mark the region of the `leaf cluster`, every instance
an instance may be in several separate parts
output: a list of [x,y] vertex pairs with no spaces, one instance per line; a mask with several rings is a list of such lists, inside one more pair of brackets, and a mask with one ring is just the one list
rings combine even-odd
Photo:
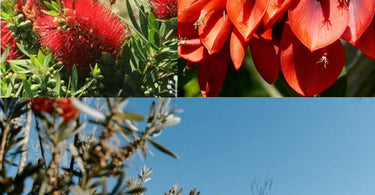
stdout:
[[[130,165],[131,160],[137,156],[142,159],[146,158],[151,146],[175,158],[179,157],[175,153],[155,141],[155,137],[169,127],[178,123],[180,119],[174,115],[182,111],[177,109],[171,109],[171,100],[160,99],[158,103],[153,101],[148,117],[126,111],[127,99],[101,99],[101,102],[106,106],[100,111],[89,104],[82,103],[86,100],[73,99],[73,102],[82,113],[76,121],[68,123],[64,122],[56,113],[35,113],[34,122],[22,120],[26,113],[31,113],[27,99],[1,99],[0,103],[1,109],[0,169],[0,192],[9,194],[18,193],[41,194],[121,194],[144,195],[146,189],[145,185],[151,178],[152,170],[146,167],[142,169],[138,177],[128,177],[127,169]],[[22,155],[28,151],[22,149],[26,144],[27,148],[37,144],[40,155]],[[30,134],[24,130],[32,125],[31,134],[37,134],[37,139],[30,139]],[[138,122],[146,122],[144,130]],[[29,162],[21,168],[22,161]],[[98,129],[97,133],[92,132],[93,128]],[[30,140],[23,143],[22,140]],[[18,165],[15,159],[19,159]],[[180,195],[182,190],[178,190]]]

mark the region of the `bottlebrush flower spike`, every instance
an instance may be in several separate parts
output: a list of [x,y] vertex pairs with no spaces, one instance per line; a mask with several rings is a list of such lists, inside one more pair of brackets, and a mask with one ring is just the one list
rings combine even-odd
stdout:
[[156,17],[156,18],[166,20],[177,16],[177,4],[178,0],[151,0],[152,8],[153,8],[153,12]]
[[70,98],[32,98],[30,99],[31,103],[31,107],[34,112],[47,112],[51,114],[55,112],[61,116],[64,120],[64,121],[68,123],[69,122],[78,116],[79,112],[77,108],[72,103]]
[[53,98],[30,98],[31,103],[31,107],[34,112],[47,112],[52,113],[54,111],[53,104]]
[[2,20],[1,21],[1,55],[9,45],[10,49],[7,57],[6,60],[10,60],[15,59],[20,55],[16,45],[16,39],[12,37],[12,31],[7,28],[8,23]]
[[56,17],[43,13],[37,17],[35,23],[36,33],[40,35],[40,40],[43,46],[50,48],[57,59],[63,62],[69,71],[74,64],[80,69],[87,69],[98,61],[102,52],[107,52],[115,57],[120,49],[122,44],[125,39],[125,25],[103,5],[97,1],[93,0],[62,0],[61,4],[63,8],[62,14]]

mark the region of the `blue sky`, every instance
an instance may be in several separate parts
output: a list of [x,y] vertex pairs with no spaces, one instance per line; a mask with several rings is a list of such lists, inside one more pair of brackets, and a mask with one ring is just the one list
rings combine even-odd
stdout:
[[[184,112],[179,115],[182,119],[181,124],[168,129],[155,140],[179,154],[180,159],[176,160],[153,149],[155,156],[149,156],[146,160],[145,164],[153,169],[153,178],[147,185],[148,189],[147,194],[153,195],[162,194],[168,190],[170,186],[177,183],[186,190],[196,188],[201,191],[201,195],[216,195],[251,194],[251,185],[255,180],[260,181],[267,177],[273,180],[272,195],[352,195],[356,194],[367,195],[375,195],[375,103],[373,99],[333,98],[320,99],[314,98],[285,98],[281,99],[261,98],[219,98],[211,99],[189,98],[173,99],[175,107],[184,109]],[[150,99],[131,99],[127,109],[135,112],[147,114]],[[133,175],[143,166],[143,162],[134,161],[131,168]]]

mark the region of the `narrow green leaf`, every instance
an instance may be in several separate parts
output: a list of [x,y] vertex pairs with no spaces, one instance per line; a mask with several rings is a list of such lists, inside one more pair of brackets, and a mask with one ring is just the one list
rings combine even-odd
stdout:
[[24,93],[25,91],[25,96],[28,97],[34,97],[35,95],[34,91],[31,90],[31,85],[29,81],[27,80],[23,80],[22,83],[23,81],[23,86],[25,90]]
[[72,73],[72,78],[71,76],[72,80],[71,85],[71,89],[72,91],[76,91],[78,86],[78,72],[76,66],[73,66]]
[[16,43],[17,46],[20,51],[25,55],[29,57],[30,57],[29,51],[28,53],[24,47],[24,45],[20,43]]
[[129,17],[132,23],[134,28],[139,32],[141,30],[138,24],[133,11],[131,6],[129,0],[126,0],[126,4],[128,12]]
[[141,121],[143,121],[145,119],[143,115],[136,114],[132,113],[116,113],[114,116],[115,118],[125,120]]
[[2,65],[5,61],[9,53],[10,49],[10,48],[8,45],[2,54],[1,57],[1,63]]
[[178,155],[168,149],[161,145],[156,142],[150,138],[147,138],[147,139],[150,143],[153,146],[160,151],[164,153],[173,157],[174,158],[178,159],[179,157]]

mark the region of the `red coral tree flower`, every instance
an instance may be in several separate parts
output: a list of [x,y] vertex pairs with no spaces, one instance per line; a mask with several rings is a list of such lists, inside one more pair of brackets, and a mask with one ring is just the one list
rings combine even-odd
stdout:
[[12,31],[7,28],[8,23],[2,20],[1,21],[1,55],[9,45],[10,49],[7,57],[6,60],[12,60],[17,58],[20,54],[17,48],[16,43],[16,39],[12,37]]
[[79,112],[77,108],[72,103],[70,98],[32,98],[30,99],[31,103],[31,107],[34,112],[47,112],[51,114],[55,112],[61,117],[63,118],[65,122],[69,122],[78,116]]
[[183,58],[189,61],[198,63],[198,78],[202,94],[205,96],[217,96],[224,81],[227,72],[229,61],[231,57],[237,70],[241,67],[249,42],[251,38],[260,24],[265,13],[269,0],[261,0],[257,1],[253,0],[242,1],[234,0],[180,0],[178,3],[178,29],[179,43],[178,54]]
[[153,12],[156,17],[156,18],[166,20],[177,16],[177,1],[179,0],[151,0],[152,8],[153,8]]
[[46,14],[42,14],[38,16],[35,22],[36,33],[41,36],[40,40],[43,46],[50,48],[58,60],[62,61],[69,71],[74,64],[80,69],[87,69],[98,61],[102,52],[107,52],[115,57],[119,51],[125,38],[125,25],[114,14],[102,4],[94,0],[62,0],[61,4],[63,8],[62,14],[56,17]]

